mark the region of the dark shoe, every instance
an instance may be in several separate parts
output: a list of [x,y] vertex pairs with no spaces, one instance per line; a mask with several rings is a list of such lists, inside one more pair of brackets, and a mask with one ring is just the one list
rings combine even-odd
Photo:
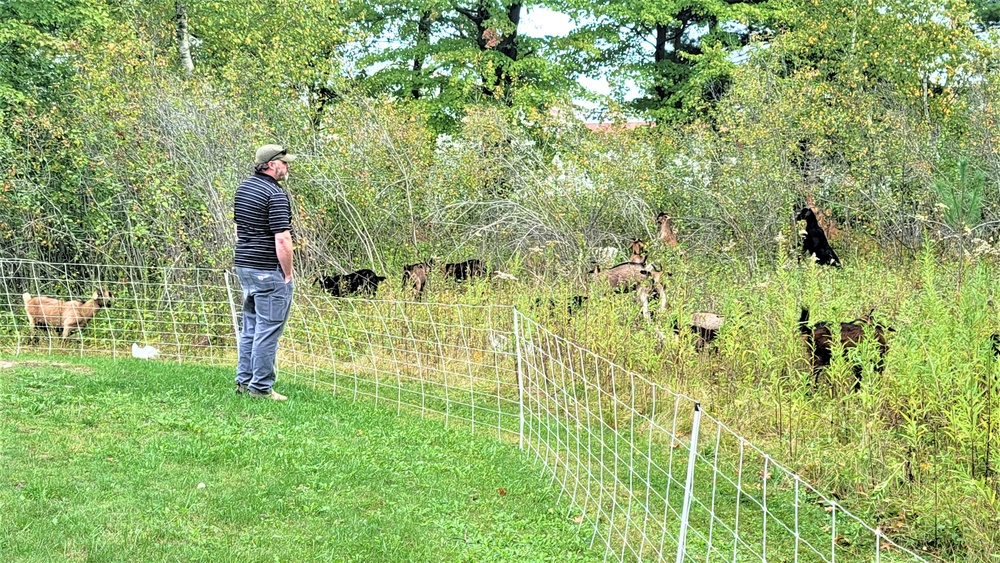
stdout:
[[248,392],[248,388],[247,385],[237,383],[235,389],[235,393],[238,394],[244,394]]
[[247,393],[248,396],[254,398],[259,398],[268,399],[276,401],[283,401],[287,400],[287,397],[276,392],[272,390],[266,393],[263,393],[252,390],[248,390]]

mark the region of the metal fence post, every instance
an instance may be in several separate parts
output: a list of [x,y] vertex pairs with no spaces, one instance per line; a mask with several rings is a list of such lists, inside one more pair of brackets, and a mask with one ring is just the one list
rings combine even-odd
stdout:
[[525,417],[524,410],[525,404],[524,381],[524,377],[522,369],[522,350],[519,317],[520,313],[515,307],[513,310],[513,325],[517,367],[516,373],[518,386],[519,408],[519,449],[524,450],[524,431]]
[[701,415],[700,404],[696,402],[694,406],[689,455],[683,504],[676,557],[676,563],[682,563],[686,552],[686,536],[689,522],[690,510],[693,494],[693,489],[694,473],[697,455],[697,446]]
[[233,299],[233,290],[230,281],[230,271],[225,271],[223,276],[225,281],[234,331],[236,344],[237,354],[239,354],[240,338],[240,332],[238,318]]

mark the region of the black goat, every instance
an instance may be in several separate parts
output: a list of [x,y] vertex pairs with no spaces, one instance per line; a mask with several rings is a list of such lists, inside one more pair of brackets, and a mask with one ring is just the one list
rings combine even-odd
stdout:
[[819,225],[816,215],[809,207],[805,207],[800,210],[795,219],[797,221],[804,220],[806,223],[806,230],[805,235],[802,241],[802,254],[807,257],[815,256],[818,264],[833,266],[838,268],[842,267],[840,261],[836,254],[829,244],[825,233]]
[[319,285],[334,297],[347,297],[357,295],[361,295],[368,298],[372,298],[376,295],[379,283],[387,278],[378,275],[370,269],[363,269],[346,274],[327,275],[315,278],[314,285]]
[[476,277],[483,277],[486,272],[484,265],[480,259],[470,259],[463,262],[457,263],[450,263],[443,266],[444,277],[453,279],[457,281],[462,281]]
[[[811,356],[811,362],[815,378],[814,383],[818,382],[818,373],[822,368],[830,365],[832,359],[833,339],[833,332],[830,327],[830,323],[825,321],[817,323],[811,329],[808,325],[809,319],[809,310],[803,306],[798,323],[798,328],[808,346]],[[888,345],[885,334],[894,330],[874,322],[870,314],[852,321],[840,323],[840,341],[846,358],[849,350],[858,346],[865,335],[865,328],[870,327],[871,332],[878,346],[878,358],[874,366],[875,372],[880,373],[884,370],[886,356],[888,352]],[[854,391],[860,390],[862,377],[862,366],[855,363],[852,367],[855,377]]]
[[[566,312],[568,316],[572,316],[583,307],[589,297],[585,295],[574,295],[567,296],[564,302]],[[559,306],[559,301],[552,297],[546,298],[539,297],[535,299],[536,307],[546,306],[550,312],[554,312]]]
[[431,267],[429,261],[423,261],[418,263],[404,266],[402,274],[402,289],[404,290],[410,287],[416,290],[418,299],[422,296],[427,286],[427,278]]
[[582,308],[586,302],[590,298],[585,295],[573,295],[569,300],[567,307],[568,313],[571,315]]

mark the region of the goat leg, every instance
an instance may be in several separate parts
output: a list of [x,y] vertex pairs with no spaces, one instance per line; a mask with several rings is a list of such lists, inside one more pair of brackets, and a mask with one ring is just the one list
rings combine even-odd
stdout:
[[649,288],[645,285],[641,285],[636,288],[635,300],[641,305],[641,314],[647,321],[651,321],[651,317],[649,309]]
[[667,298],[665,290],[661,283],[657,282],[654,287],[656,292],[660,298],[659,311],[662,312],[666,310],[667,306]]

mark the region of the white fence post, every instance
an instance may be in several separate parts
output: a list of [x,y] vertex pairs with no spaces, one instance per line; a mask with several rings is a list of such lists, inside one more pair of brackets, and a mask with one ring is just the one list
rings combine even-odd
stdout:
[[877,526],[875,529],[875,563],[880,563],[881,539],[881,526]]
[[238,318],[233,299],[233,290],[230,281],[230,272],[226,270],[223,276],[226,285],[227,293],[234,331],[236,344],[237,354],[239,354],[240,338],[240,332]]
[[686,536],[693,493],[694,472],[696,463],[697,453],[697,446],[701,415],[700,404],[695,401],[691,432],[690,447],[682,512],[681,517],[680,528],[678,536],[678,544],[676,558],[676,563],[681,563],[684,559],[686,548]]
[[515,307],[513,310],[513,324],[515,348],[517,361],[517,367],[516,374],[518,387],[519,413],[519,449],[524,450],[525,399],[524,386],[524,375],[522,365],[522,353],[521,336],[519,318],[520,313]]

